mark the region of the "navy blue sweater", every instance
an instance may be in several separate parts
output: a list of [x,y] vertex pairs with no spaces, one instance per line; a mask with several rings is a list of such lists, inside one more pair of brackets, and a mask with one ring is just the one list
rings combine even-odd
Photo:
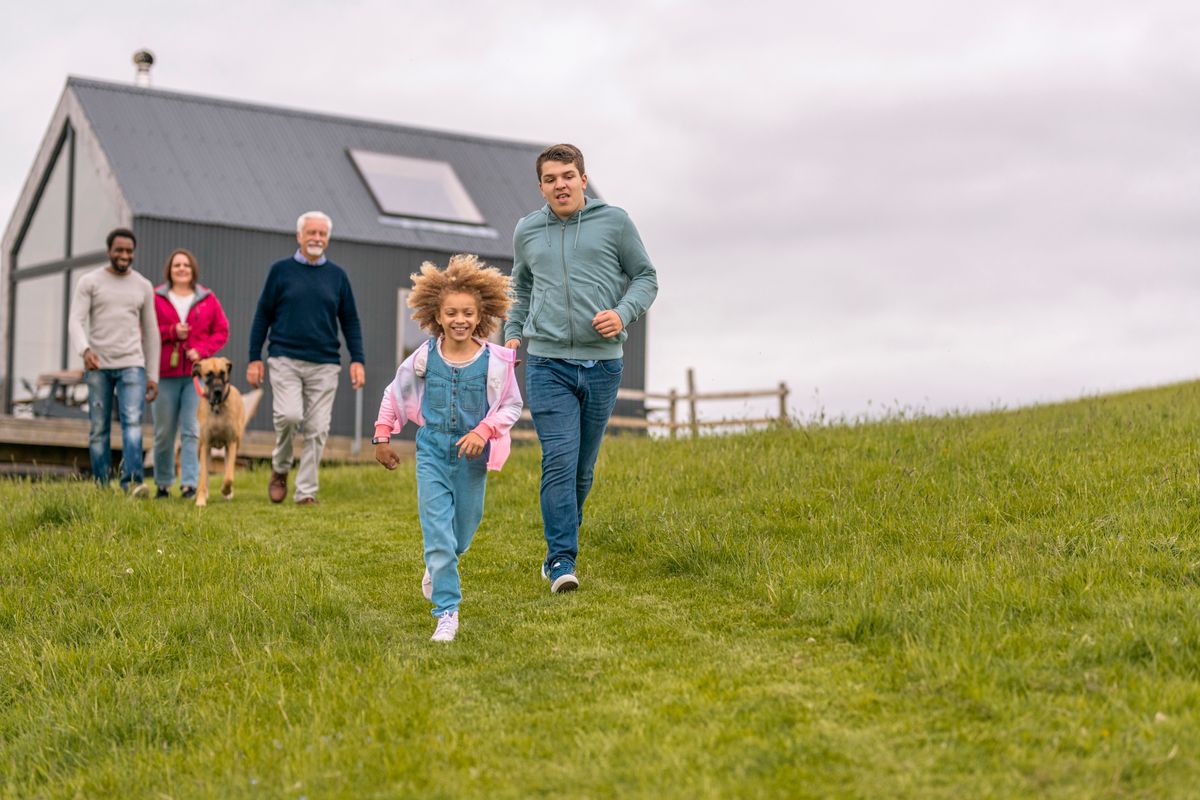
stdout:
[[269,333],[268,356],[283,356],[316,363],[340,363],[339,322],[352,362],[364,363],[362,332],[354,298],[348,277],[343,269],[330,260],[318,266],[296,261],[293,256],[272,264],[259,299],[250,334],[249,361],[261,360],[262,346]]

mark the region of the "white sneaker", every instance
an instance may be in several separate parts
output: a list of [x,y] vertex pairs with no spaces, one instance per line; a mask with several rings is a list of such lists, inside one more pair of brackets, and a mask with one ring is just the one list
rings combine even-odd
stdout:
[[149,487],[143,482],[132,487],[129,491],[129,497],[136,499],[145,499],[149,497]]
[[446,611],[438,619],[437,627],[431,638],[431,641],[446,642],[453,641],[455,637],[458,627],[458,612]]
[[432,600],[432,581],[428,569],[426,569],[421,582],[422,593],[426,600]]

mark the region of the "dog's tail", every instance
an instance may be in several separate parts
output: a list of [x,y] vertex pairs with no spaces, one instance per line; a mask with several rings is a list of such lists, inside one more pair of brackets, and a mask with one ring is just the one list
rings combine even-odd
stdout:
[[254,415],[258,405],[262,397],[263,390],[260,388],[248,391],[242,394],[244,412],[243,421],[243,430],[239,433],[243,435],[245,426]]

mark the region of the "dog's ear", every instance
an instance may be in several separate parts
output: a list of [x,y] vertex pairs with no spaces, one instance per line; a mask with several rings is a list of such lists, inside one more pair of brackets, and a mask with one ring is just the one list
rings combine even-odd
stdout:
[[227,374],[227,378],[230,378],[233,374],[233,363],[229,358],[224,358],[225,367]]
[[198,361],[193,364],[192,373],[192,377],[202,377],[201,362]]

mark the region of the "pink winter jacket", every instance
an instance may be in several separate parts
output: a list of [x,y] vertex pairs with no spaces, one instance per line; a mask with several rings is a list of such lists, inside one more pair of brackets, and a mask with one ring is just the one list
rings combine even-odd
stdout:
[[[516,354],[514,350],[497,344],[475,339],[489,350],[487,381],[488,413],[473,431],[491,445],[487,466],[489,470],[499,470],[505,462],[511,449],[511,438],[509,432],[521,415],[523,404],[515,374]],[[426,340],[398,368],[394,380],[384,391],[375,428],[375,437],[389,436],[400,432],[406,420],[421,426],[425,425],[421,409],[425,383],[424,379],[429,344]]]
[[[188,349],[196,349],[202,359],[211,357],[223,348],[228,339],[228,321],[221,305],[213,292],[202,285],[196,285],[194,298],[186,317],[190,330],[187,340],[179,340],[176,335],[176,325],[181,321],[175,308],[168,297],[169,284],[163,284],[155,288],[155,305],[161,341],[160,377],[184,377],[192,375],[192,363],[185,357]],[[177,354],[174,367],[170,362],[173,353]]]

